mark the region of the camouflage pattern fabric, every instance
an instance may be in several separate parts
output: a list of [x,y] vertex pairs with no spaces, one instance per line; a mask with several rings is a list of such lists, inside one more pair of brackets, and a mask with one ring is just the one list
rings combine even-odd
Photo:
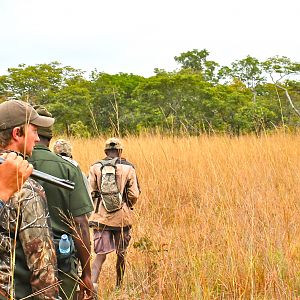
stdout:
[[55,154],[59,154],[64,155],[70,158],[72,158],[72,147],[69,141],[67,141],[63,139],[60,139],[56,141],[53,146],[53,150]]
[[[21,283],[21,287],[17,286],[19,290],[26,289],[33,293],[41,290],[57,283],[57,276],[56,257],[51,228],[45,193],[41,185],[32,179],[28,179],[23,186],[20,192],[16,193],[6,204],[3,208],[0,208],[0,294],[6,296],[11,295],[17,299],[27,296],[21,293],[21,296],[16,295],[13,285],[13,281]],[[58,299],[58,285],[36,295],[34,299]],[[14,245],[15,237],[23,250],[21,256],[24,261],[18,261],[20,256],[18,255],[14,263],[15,249]],[[21,276],[23,270],[18,270],[19,265],[26,265],[25,274],[29,272],[29,276]],[[11,277],[15,270],[14,278]]]

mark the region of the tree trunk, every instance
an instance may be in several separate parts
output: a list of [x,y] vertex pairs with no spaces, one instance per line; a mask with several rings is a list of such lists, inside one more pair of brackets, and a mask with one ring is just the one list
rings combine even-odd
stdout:
[[285,91],[285,93],[290,104],[293,109],[300,118],[300,113],[298,109],[295,106],[289,94],[287,89],[276,83],[275,85],[279,88]]

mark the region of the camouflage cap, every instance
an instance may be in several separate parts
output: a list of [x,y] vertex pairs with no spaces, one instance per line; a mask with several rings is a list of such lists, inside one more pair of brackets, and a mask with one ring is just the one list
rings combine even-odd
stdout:
[[63,139],[59,139],[54,143],[53,148],[54,153],[63,155],[67,156],[71,158],[72,156],[72,148],[71,143]]
[[46,116],[42,116],[38,114],[36,110],[28,103],[23,101],[17,100],[8,100],[0,104],[0,130],[10,129],[21,125],[29,123],[39,127],[50,127],[54,123],[54,119],[50,117]]
[[[51,126],[47,127],[38,127],[38,132],[39,136],[43,136],[51,139],[53,136],[53,127]],[[52,117],[52,115],[44,106],[40,105],[33,105],[34,109],[36,110],[39,115],[47,117]]]
[[123,148],[123,146],[120,140],[121,139],[116,138],[112,137],[114,138],[109,138],[105,143],[105,150],[115,149],[116,150],[122,150]]

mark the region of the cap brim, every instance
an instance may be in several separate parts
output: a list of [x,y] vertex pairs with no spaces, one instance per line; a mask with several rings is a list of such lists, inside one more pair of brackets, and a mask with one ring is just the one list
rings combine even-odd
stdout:
[[109,146],[111,147],[105,147],[105,150],[123,150],[123,147],[119,146],[115,147]]
[[39,115],[38,117],[33,120],[30,120],[30,122],[28,122],[36,126],[41,127],[48,127],[52,126],[55,120],[54,118],[42,116]]

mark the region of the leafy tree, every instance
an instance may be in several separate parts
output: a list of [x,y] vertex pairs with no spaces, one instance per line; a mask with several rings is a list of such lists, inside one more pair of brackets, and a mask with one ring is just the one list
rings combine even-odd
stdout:
[[92,120],[89,108],[90,102],[91,104],[90,84],[82,79],[80,79],[76,81],[71,81],[68,85],[64,87],[55,94],[51,99],[51,103],[46,105],[50,112],[52,113],[56,120],[55,125],[55,132],[60,133],[64,132],[70,135],[75,131],[71,129],[72,125],[81,122],[83,126],[87,126],[92,130]]
[[8,68],[8,75],[1,76],[0,83],[0,91],[3,96],[14,97],[19,99],[28,100],[36,104],[42,104],[47,103],[48,96],[59,91],[59,90],[65,86],[65,82],[66,80],[76,76],[82,76],[82,71],[74,69],[70,67],[61,67],[60,63],[56,62],[53,62],[49,64],[40,64],[33,66],[26,66],[25,64],[21,64],[16,68]]
[[247,88],[251,90],[253,94],[253,101],[256,102],[257,91],[257,87],[265,81],[265,77],[263,75],[263,70],[259,61],[255,58],[248,55],[245,59],[237,60],[231,64],[231,68],[227,67],[224,67],[220,70],[219,75],[238,79],[245,84]]
[[20,65],[16,68],[10,68],[7,75],[0,76],[0,101],[12,98],[27,100],[35,104],[43,104],[51,111],[56,119],[54,129],[57,134],[65,133],[76,136],[92,136],[107,132],[122,136],[127,133],[137,133],[145,129],[158,129],[175,134],[186,132],[193,134],[219,132],[237,135],[253,131],[258,135],[265,130],[269,130],[281,125],[299,127],[300,103],[299,64],[285,57],[273,57],[261,63],[256,58],[249,56],[241,60],[236,60],[229,66],[220,66],[216,62],[208,60],[209,52],[205,49],[200,51],[195,49],[174,57],[182,68],[171,72],[156,68],[154,77],[146,78],[132,74],[120,73],[114,75],[93,71],[88,79],[84,78],[84,73],[80,70],[62,66],[57,62],[32,66]]
[[92,100],[90,108],[92,112],[98,131],[112,131],[117,135],[127,132],[135,131],[134,122],[135,116],[133,112],[136,104],[132,97],[133,90],[145,79],[143,77],[131,74],[121,73],[114,75],[103,73],[94,73],[91,84],[91,90]]
[[[272,81],[276,89],[279,89],[283,90],[290,105],[296,114],[300,117],[300,111],[296,106],[290,95],[287,84],[286,80],[292,75],[300,75],[300,63],[293,62],[288,58],[283,56],[283,57],[276,56],[266,60],[263,64],[264,71],[268,74]],[[279,103],[281,103],[280,96],[277,91]]]
[[180,54],[179,56],[175,56],[174,58],[177,63],[180,64],[182,69],[189,70],[201,73],[203,75],[203,79],[210,82],[214,83],[218,82],[217,70],[219,66],[219,64],[213,61],[207,59],[210,53],[205,49],[201,50],[193,49],[192,51],[188,51]]
[[181,72],[179,73],[166,73],[151,77],[146,81],[138,86],[134,93],[133,97],[138,101],[138,108],[137,119],[140,128],[153,128],[158,126],[174,132],[179,132],[183,130],[196,133],[200,131],[205,121],[207,110],[207,105],[211,100],[211,92],[212,84],[204,81],[202,75],[198,73]]
[[77,122],[70,125],[70,131],[72,136],[77,137],[89,138],[91,136],[90,132],[88,128],[88,126],[84,125],[82,121],[77,121]]

